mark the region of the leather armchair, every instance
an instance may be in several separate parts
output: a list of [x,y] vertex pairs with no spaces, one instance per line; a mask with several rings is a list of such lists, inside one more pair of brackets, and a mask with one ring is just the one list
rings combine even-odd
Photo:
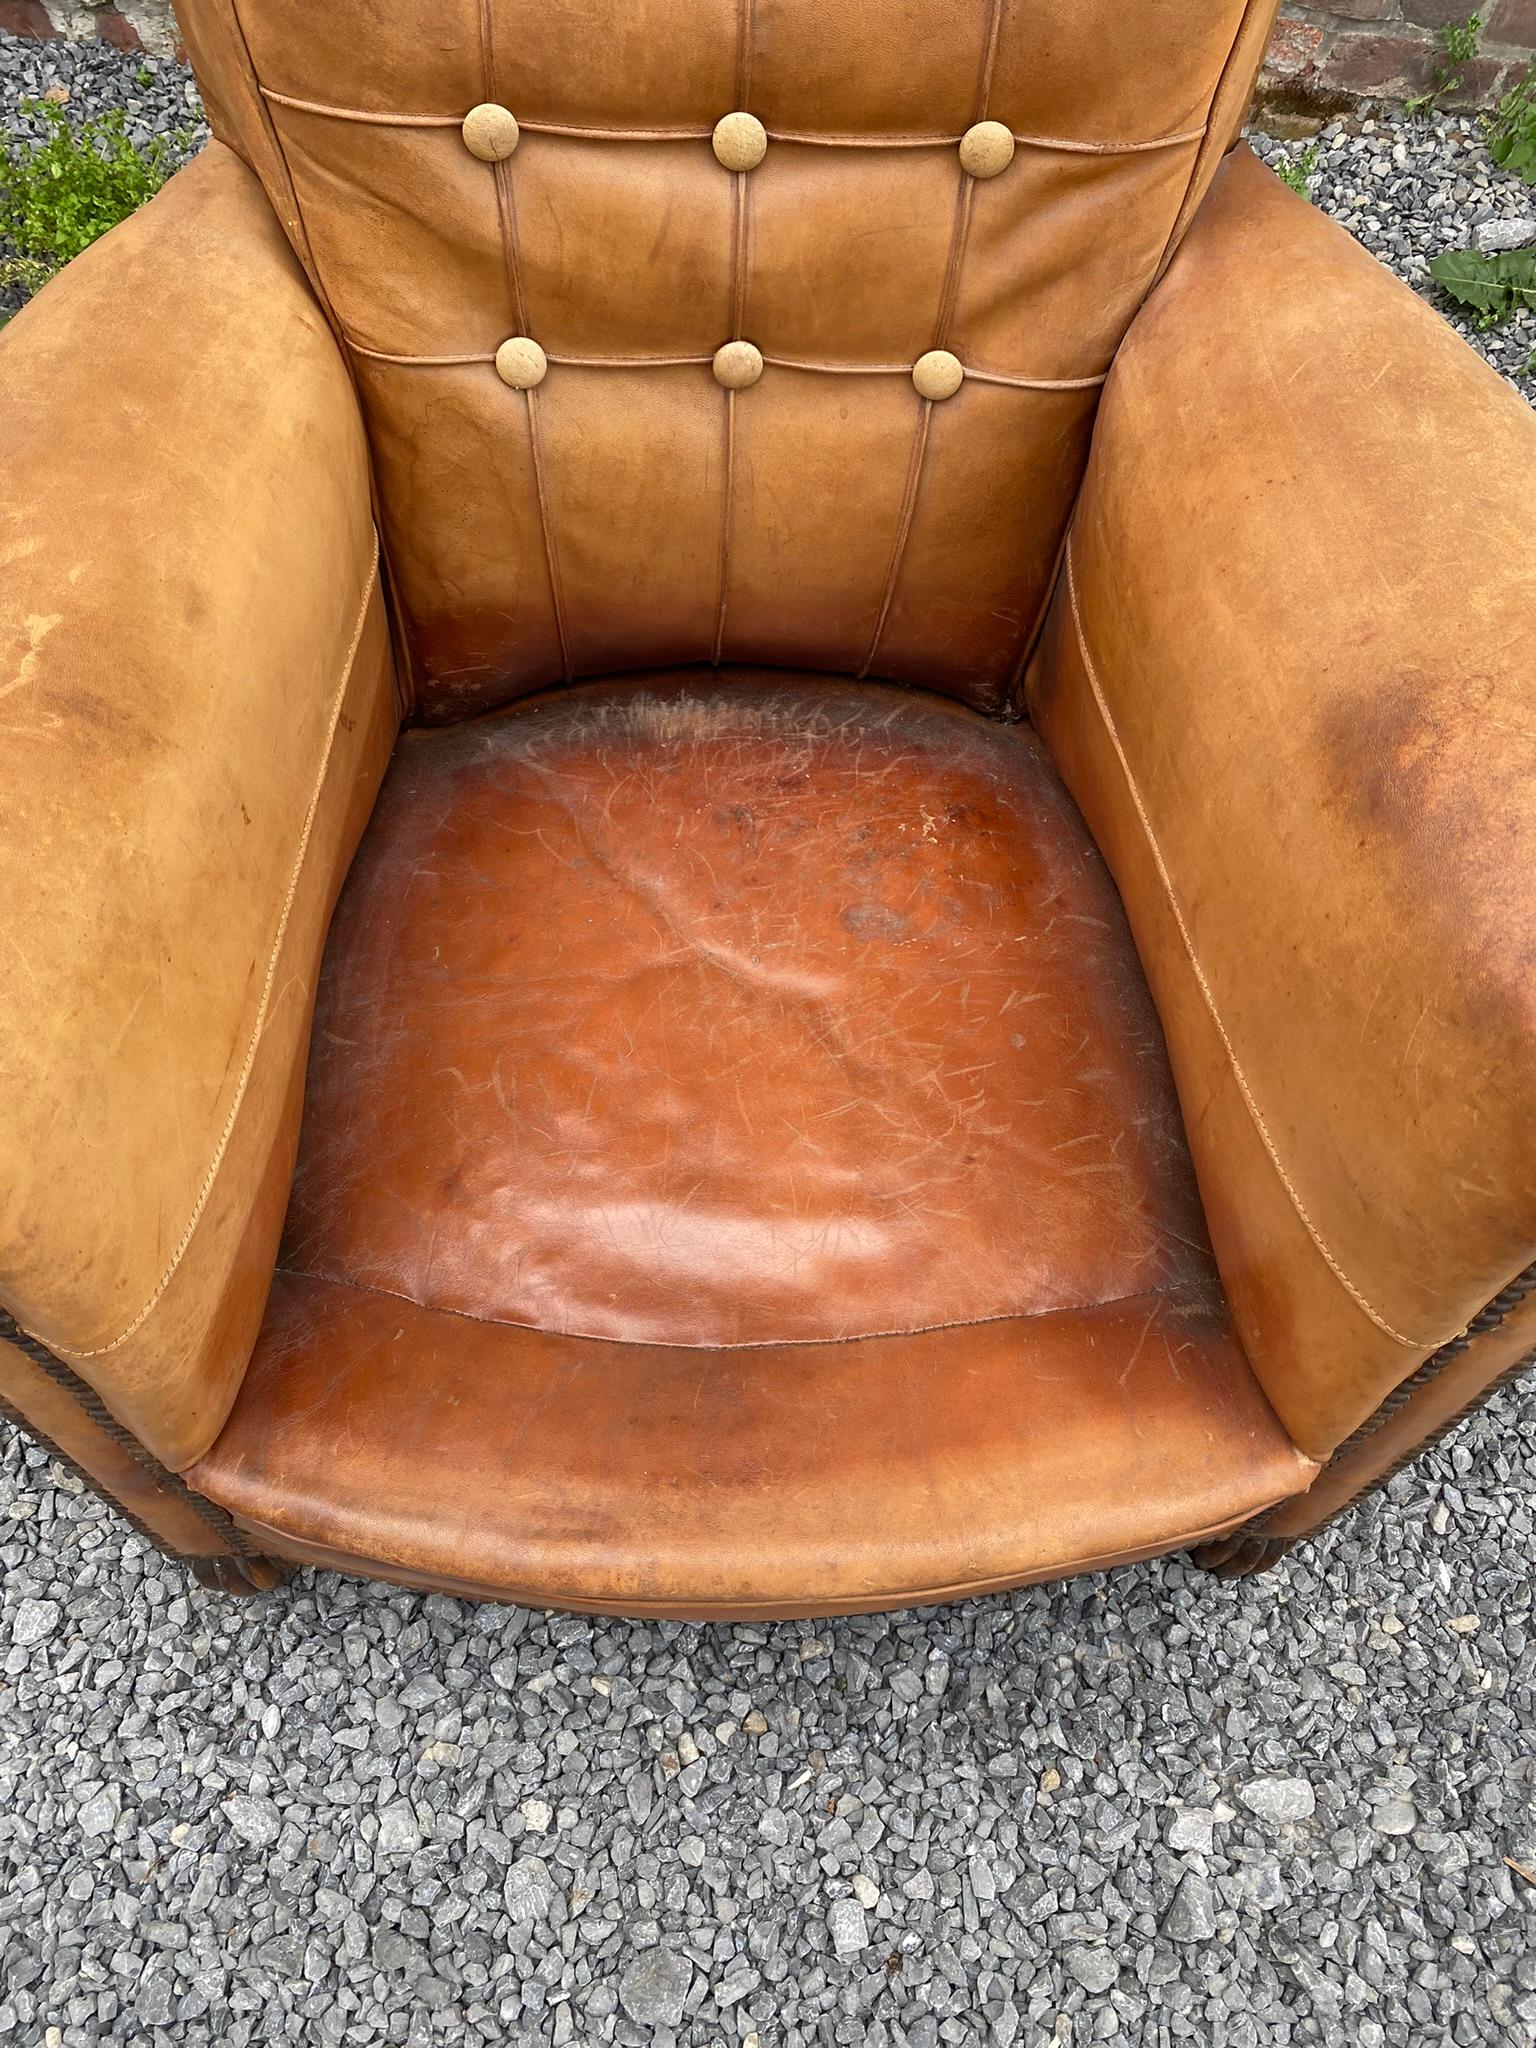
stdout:
[[255,1589],[305,1560],[486,1597],[641,1614],[810,1615],[936,1600],[1185,1548],[1224,1573],[1254,1569],[1333,1516],[1536,1355],[1536,818],[1528,676],[1536,589],[1536,418],[1415,298],[1234,143],[1274,8],[1195,0],[1168,14],[1101,1],[626,1],[599,45],[577,0],[182,1],[181,22],[218,139],[147,208],[75,262],[0,339],[5,589],[0,818],[7,999],[0,1009],[0,1402],[210,1584]]

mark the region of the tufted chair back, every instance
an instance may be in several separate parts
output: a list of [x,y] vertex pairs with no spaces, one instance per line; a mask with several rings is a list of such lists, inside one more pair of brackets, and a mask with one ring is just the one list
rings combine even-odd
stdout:
[[1100,385],[1126,327],[1175,245],[1242,113],[1273,10],[1272,0],[317,0],[177,0],[215,130],[254,165],[351,359],[368,424],[384,538],[420,715],[436,721],[474,713],[565,678],[672,663],[766,663],[917,682],[993,712],[1010,712],[1083,467]]

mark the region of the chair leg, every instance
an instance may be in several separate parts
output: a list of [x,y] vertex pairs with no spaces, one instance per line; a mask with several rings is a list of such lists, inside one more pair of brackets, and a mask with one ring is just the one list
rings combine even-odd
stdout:
[[1249,1525],[1189,1552],[1192,1562],[1199,1568],[1225,1579],[1237,1579],[1256,1575],[1272,1568],[1295,1544],[1297,1536],[1265,1536],[1257,1525]]
[[288,1568],[263,1555],[227,1513],[162,1464],[112,1416],[92,1387],[0,1310],[0,1416],[41,1445],[164,1555],[189,1563],[197,1582],[214,1590],[246,1595],[272,1590],[288,1576]]
[[1194,1565],[1223,1578],[1243,1578],[1269,1569],[1303,1538],[1317,1534],[1441,1442],[1500,1388],[1536,1369],[1536,1350],[1528,1344],[1536,1318],[1536,1270],[1534,1266],[1475,1318],[1465,1334],[1451,1341],[1406,1380],[1337,1451],[1307,1492],[1280,1504],[1227,1535],[1190,1552]]
[[208,1590],[240,1597],[263,1595],[283,1585],[292,1575],[292,1568],[273,1559],[257,1555],[241,1556],[228,1555],[215,1557],[201,1557],[189,1560],[192,1573],[198,1584]]

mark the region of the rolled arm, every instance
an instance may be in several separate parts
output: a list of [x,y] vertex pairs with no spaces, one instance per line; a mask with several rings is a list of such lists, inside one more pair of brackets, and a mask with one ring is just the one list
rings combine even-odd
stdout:
[[1242,150],[1228,160],[1168,273],[1132,327],[1110,376],[1059,587],[1027,682],[1031,710],[1118,878],[1165,1027],[1218,1261],[1253,1365],[1300,1447],[1322,1458],[1363,1425],[1385,1398],[1517,1283],[1536,1255],[1536,416],[1428,307]]
[[316,967],[334,894],[371,805],[397,723],[389,638],[378,582],[365,441],[347,368],[253,175],[215,143],[145,209],[74,262],[0,337],[0,1220],[0,1309],[68,1365],[166,1466],[181,1468],[212,1440],[232,1399],[260,1321],[291,1176]]

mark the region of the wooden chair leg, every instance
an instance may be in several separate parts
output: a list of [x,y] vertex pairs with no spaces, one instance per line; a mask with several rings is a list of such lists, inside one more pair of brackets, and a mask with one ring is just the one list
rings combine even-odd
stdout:
[[1235,1579],[1256,1575],[1271,1568],[1290,1550],[1298,1539],[1294,1536],[1269,1537],[1251,1525],[1195,1549],[1189,1555],[1196,1566],[1224,1579]]
[[254,1555],[242,1556],[198,1557],[189,1561],[193,1575],[199,1585],[209,1590],[242,1597],[263,1595],[283,1585],[292,1575],[292,1568],[267,1557]]
[[1278,1505],[1225,1536],[1190,1552],[1195,1565],[1226,1579],[1244,1577],[1269,1569],[1302,1538],[1316,1534],[1440,1442],[1500,1388],[1536,1369],[1536,1265],[1530,1266],[1499,1292],[1461,1331],[1421,1364],[1335,1452],[1306,1493]]
[[270,1591],[289,1577],[289,1568],[263,1555],[224,1510],[189,1487],[179,1475],[167,1469],[112,1416],[92,1387],[0,1310],[0,1416],[47,1449],[163,1554],[188,1563],[198,1583],[213,1590],[245,1596]]

